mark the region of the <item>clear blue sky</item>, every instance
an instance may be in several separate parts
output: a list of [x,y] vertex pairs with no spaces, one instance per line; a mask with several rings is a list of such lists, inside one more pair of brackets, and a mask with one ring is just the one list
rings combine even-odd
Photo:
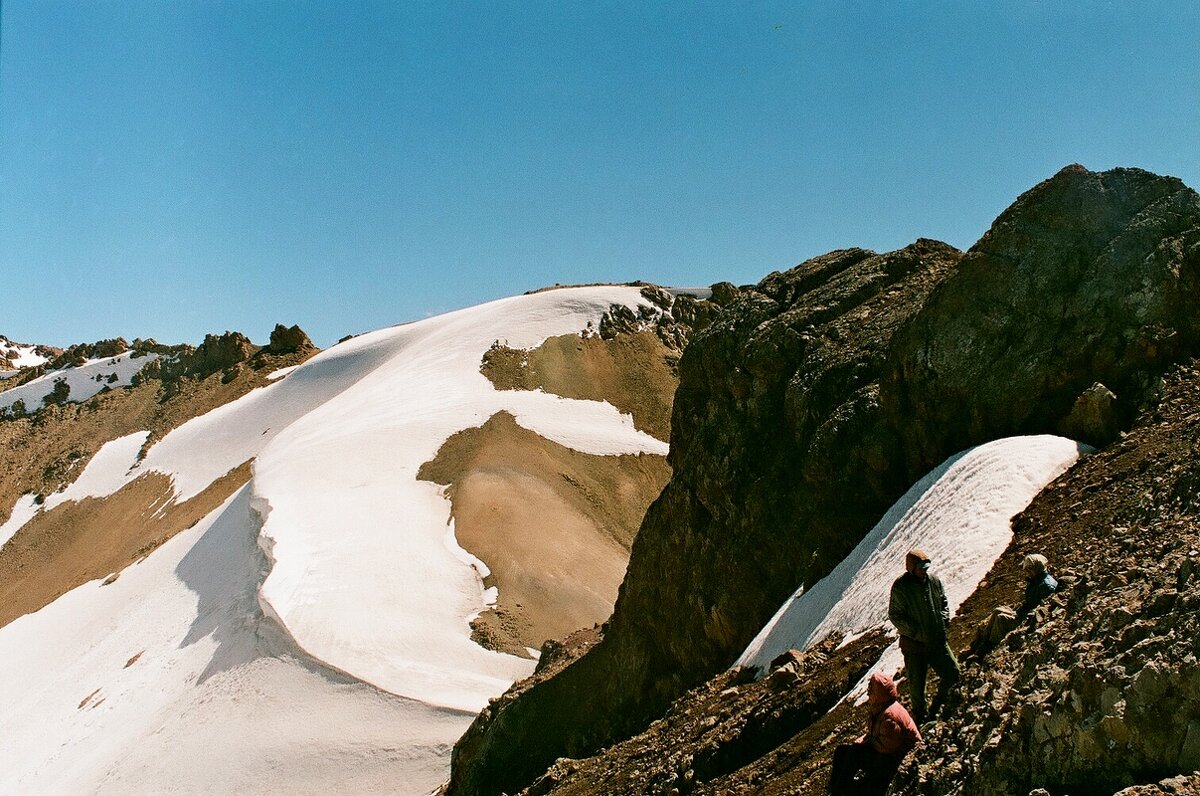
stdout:
[[861,246],[886,251],[926,235],[968,248],[1018,194],[1073,161],[1097,170],[1127,164],[1177,176],[1200,189],[1200,3],[1193,2],[630,2],[318,2],[114,0],[3,0],[0,23],[0,332],[16,340],[60,345],[120,335],[197,342],[207,331],[241,330],[263,343],[275,322],[300,323],[322,347],[336,338],[551,284],[642,279],[668,284],[748,283],[834,247]]

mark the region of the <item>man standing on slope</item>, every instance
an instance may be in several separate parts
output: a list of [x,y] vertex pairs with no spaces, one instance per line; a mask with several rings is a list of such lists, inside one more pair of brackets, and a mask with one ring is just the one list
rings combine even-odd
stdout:
[[899,633],[909,687],[912,714],[918,725],[926,720],[925,686],[928,669],[931,665],[940,677],[936,704],[943,702],[951,686],[959,679],[960,669],[947,641],[947,628],[950,618],[948,605],[941,580],[929,573],[930,557],[922,551],[913,549],[906,556],[906,573],[894,582],[890,594],[889,617]]

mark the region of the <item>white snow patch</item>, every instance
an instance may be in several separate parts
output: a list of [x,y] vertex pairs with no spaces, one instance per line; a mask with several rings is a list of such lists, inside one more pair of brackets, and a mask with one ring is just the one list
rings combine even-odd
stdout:
[[0,354],[4,355],[18,370],[7,372],[11,375],[17,373],[22,369],[39,366],[50,360],[37,352],[35,346],[12,342],[0,336]]
[[9,519],[0,527],[0,547],[15,535],[18,530],[38,513],[40,507],[36,502],[36,495],[31,493],[23,496],[15,503],[10,513]]
[[141,431],[108,442],[94,455],[78,478],[63,490],[47,497],[44,506],[48,510],[69,500],[78,501],[88,497],[104,497],[114,493],[127,483],[130,470],[136,465],[138,452],[149,436],[149,431]]
[[0,630],[0,733],[0,791],[8,793],[209,793],[320,794],[334,792],[392,792],[424,795],[448,777],[449,749],[473,717],[391,696],[313,664],[257,611],[256,590],[263,573],[256,549],[257,524],[245,488],[193,528],[176,536],[110,585],[84,584],[35,614],[18,619]]
[[134,357],[132,352],[126,352],[117,356],[88,360],[83,364],[75,367],[51,371],[25,384],[0,392],[0,408],[9,408],[18,400],[23,401],[28,412],[32,413],[43,407],[43,399],[50,394],[58,380],[64,380],[69,387],[68,402],[84,402],[106,388],[126,387],[131,384],[133,376],[150,362],[158,358],[157,353]]
[[[932,556],[932,572],[942,580],[952,614],[975,589],[1011,540],[1010,522],[1046,485],[1076,462],[1082,446],[1065,438],[1044,435],[1001,439],[955,455],[916,483],[886,514],[846,558],[829,575],[787,600],[734,664],[764,670],[775,657],[791,648],[805,650],[833,633],[858,634],[883,626],[894,634],[887,617],[891,585],[904,571],[904,558],[909,549],[920,548]],[[872,671],[886,671],[893,675],[902,661],[895,643],[854,690],[865,694],[865,681]]]
[[295,370],[300,366],[291,366],[276,370],[269,374],[268,373],[267,379],[272,381],[277,380],[286,376]]
[[648,453],[665,456],[669,449],[668,444],[637,430],[630,415],[622,413],[609,403],[568,399],[535,391],[524,391],[511,393],[511,403],[505,408],[512,413],[519,425],[563,446],[594,455],[617,455],[625,453]]

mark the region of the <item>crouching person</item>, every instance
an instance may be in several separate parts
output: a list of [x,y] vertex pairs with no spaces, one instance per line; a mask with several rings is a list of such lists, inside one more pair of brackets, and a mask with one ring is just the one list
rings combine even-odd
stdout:
[[898,690],[892,678],[885,674],[875,672],[868,682],[868,704],[869,714],[866,733],[850,744],[842,744],[835,750],[828,792],[831,796],[883,796],[905,755],[921,741],[921,735],[911,716],[900,702]]

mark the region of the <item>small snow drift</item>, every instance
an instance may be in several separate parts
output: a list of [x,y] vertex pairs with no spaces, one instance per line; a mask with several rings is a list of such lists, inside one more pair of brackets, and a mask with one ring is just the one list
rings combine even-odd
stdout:
[[[996,440],[953,456],[919,481],[893,506],[858,545],[826,578],[790,597],[734,664],[765,670],[771,660],[790,648],[806,650],[833,632],[854,636],[883,625],[894,634],[887,617],[891,583],[904,572],[904,558],[909,549],[920,548],[931,554],[934,572],[943,582],[952,613],[971,594],[1011,539],[1010,519],[1027,506],[1044,487],[1071,466],[1082,452],[1077,442],[1058,437],[1043,435]],[[873,670],[895,671],[900,664],[898,645],[893,644]]]
[[14,342],[0,334],[0,379],[7,378],[19,373],[21,369],[35,367],[46,363],[50,359],[42,352],[46,351],[43,347]]

